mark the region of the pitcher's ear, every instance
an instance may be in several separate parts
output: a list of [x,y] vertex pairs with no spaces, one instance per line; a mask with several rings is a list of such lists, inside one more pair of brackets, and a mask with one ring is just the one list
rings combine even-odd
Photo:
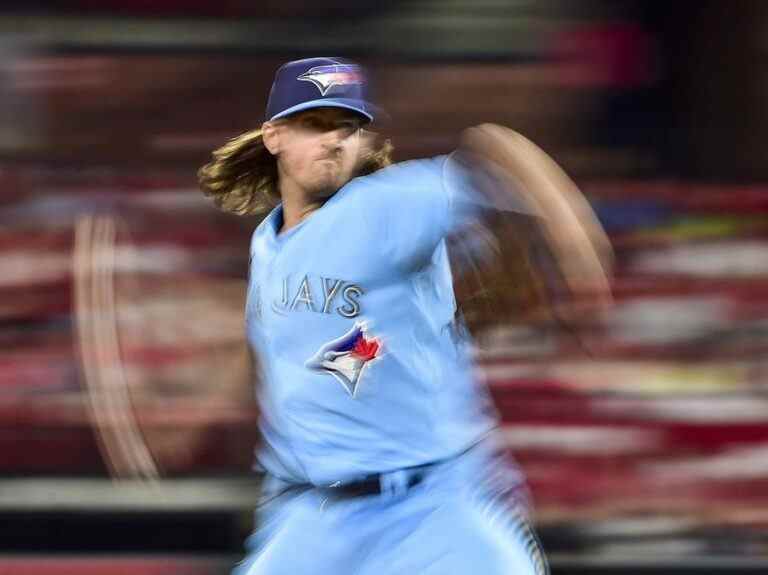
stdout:
[[280,131],[274,122],[265,122],[262,126],[262,138],[266,149],[275,157],[280,152]]

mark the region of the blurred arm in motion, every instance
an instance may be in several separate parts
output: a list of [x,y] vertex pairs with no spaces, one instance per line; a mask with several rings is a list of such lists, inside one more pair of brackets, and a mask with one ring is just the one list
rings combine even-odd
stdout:
[[[472,173],[482,175],[476,188],[490,208],[491,217],[483,221],[490,234],[496,262],[487,265],[482,290],[496,289],[519,295],[528,286],[521,305],[531,308],[547,307],[548,314],[561,321],[571,324],[608,308],[612,302],[610,280],[613,256],[610,243],[591,207],[574,183],[557,164],[540,148],[518,133],[498,125],[485,124],[464,130],[459,151],[459,160],[469,165]],[[497,305],[490,313],[500,317],[505,315],[503,305]],[[460,301],[462,289],[460,284],[456,290]],[[494,268],[501,272],[487,272]],[[544,251],[549,257],[541,258]]]

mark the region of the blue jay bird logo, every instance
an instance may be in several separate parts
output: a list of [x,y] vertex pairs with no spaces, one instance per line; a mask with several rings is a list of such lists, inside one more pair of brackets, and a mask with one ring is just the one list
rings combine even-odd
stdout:
[[342,336],[322,346],[304,365],[308,368],[329,373],[337,379],[351,396],[355,396],[361,375],[366,365],[374,359],[380,356],[381,350],[381,342],[376,338],[370,338],[366,337],[364,324],[356,323],[349,331]]
[[322,96],[324,96],[335,86],[342,86],[356,84],[362,84],[364,80],[364,76],[362,71],[359,66],[347,64],[340,64],[336,65],[329,65],[317,66],[298,76],[297,80],[311,82],[319,89]]

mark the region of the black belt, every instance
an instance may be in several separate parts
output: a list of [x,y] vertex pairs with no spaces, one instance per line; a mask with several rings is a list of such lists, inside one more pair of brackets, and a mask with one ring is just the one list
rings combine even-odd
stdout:
[[[379,496],[394,492],[394,489],[387,489],[384,477],[389,474],[373,474],[351,482],[333,484],[330,486],[316,488],[325,496],[332,499],[347,499],[370,496]],[[421,483],[426,478],[430,466],[422,466],[418,469],[408,470],[406,475],[401,483],[397,487],[397,491],[406,491]]]
[[277,495],[292,491],[302,491],[314,489],[320,492],[327,500],[334,499],[338,500],[362,497],[388,495],[405,492],[421,483],[435,466],[462,455],[475,447],[476,442],[454,456],[424,464],[384,473],[367,475],[357,480],[346,482],[339,482],[326,486],[320,486],[309,484],[292,484]]
[[[325,486],[320,486],[307,483],[289,483],[274,492],[266,494],[265,498],[260,501],[259,505],[264,505],[287,494],[314,490],[323,496],[324,501],[350,499],[371,496],[381,496],[387,494],[403,493],[422,482],[428,474],[429,468],[436,464],[432,463],[415,468],[407,468],[403,470],[387,473],[367,475],[357,480],[346,482],[339,482]],[[387,486],[388,481],[384,477],[399,473],[405,473],[397,483],[396,487],[392,485]]]

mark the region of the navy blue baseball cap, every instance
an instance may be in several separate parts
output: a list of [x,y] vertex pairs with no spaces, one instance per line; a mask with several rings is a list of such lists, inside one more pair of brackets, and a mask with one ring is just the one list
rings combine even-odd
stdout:
[[322,107],[336,107],[352,110],[372,122],[374,118],[374,107],[367,99],[367,79],[363,68],[351,61],[340,58],[319,57],[287,62],[276,73],[267,104],[266,117],[268,121],[279,119],[304,110]]

